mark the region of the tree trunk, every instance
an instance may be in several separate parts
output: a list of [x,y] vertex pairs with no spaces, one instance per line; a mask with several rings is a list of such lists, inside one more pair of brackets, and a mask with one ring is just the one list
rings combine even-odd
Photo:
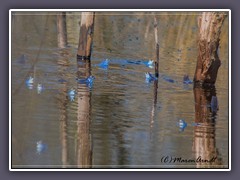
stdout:
[[[155,73],[155,77],[159,78],[159,49],[158,32],[158,25],[156,15],[154,17],[154,26],[155,42],[155,48],[156,56],[154,61]],[[154,119],[156,107],[157,102],[158,86],[158,80],[156,81],[154,81],[153,98],[153,102],[151,114],[150,123],[151,134],[152,136],[152,132],[154,121]]]
[[154,65],[155,69],[155,77],[158,77],[159,75],[159,48],[158,33],[158,28],[157,19],[155,15],[154,18],[154,26],[155,42],[156,54],[156,58],[154,63],[155,67]]
[[66,12],[62,12],[58,14],[57,15],[57,28],[58,42],[58,46],[59,48],[63,48],[67,46],[67,35],[66,20]]
[[[91,97],[91,93],[88,88],[86,84],[80,84],[79,82],[78,87],[78,139],[77,162],[78,168],[91,168],[92,164],[92,142],[90,130],[90,123]],[[78,50],[77,57],[77,61],[81,61],[83,63],[78,63],[78,78],[81,79],[88,77],[92,73],[90,72],[91,68],[90,61],[91,53],[91,49],[93,36],[94,18],[94,12],[82,12],[81,18],[80,31]]]
[[82,12],[81,18],[80,31],[79,41],[77,57],[79,59],[86,60],[90,60],[91,52],[92,41],[93,37],[94,19],[94,12]]
[[198,44],[199,48],[199,52],[198,56],[197,63],[194,80],[195,83],[199,83],[203,85],[205,84],[209,84],[214,85],[216,81],[217,77],[217,73],[221,63],[217,52],[219,45],[221,29],[222,26],[226,15],[224,12],[203,12],[201,16],[200,16],[198,20],[199,32],[199,40]]

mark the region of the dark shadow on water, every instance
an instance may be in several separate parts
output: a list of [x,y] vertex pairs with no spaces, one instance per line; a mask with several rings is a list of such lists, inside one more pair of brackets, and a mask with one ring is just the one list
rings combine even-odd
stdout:
[[225,168],[227,167],[223,167],[223,163],[221,157],[221,156],[216,145],[215,130],[216,132],[216,122],[215,122],[217,114],[217,111],[213,111],[213,107],[219,106],[218,105],[216,100],[214,105],[212,102],[211,104],[212,100],[217,98],[216,94],[216,90],[215,87],[210,88],[194,87],[193,92],[194,90],[195,108],[195,121],[196,125],[194,128],[193,151],[195,154],[195,158],[200,161],[196,163],[196,167],[199,168]]

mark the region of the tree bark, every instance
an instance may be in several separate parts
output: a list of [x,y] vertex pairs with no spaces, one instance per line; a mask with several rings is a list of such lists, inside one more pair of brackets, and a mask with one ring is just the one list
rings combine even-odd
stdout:
[[154,62],[155,72],[155,77],[158,77],[159,75],[159,48],[158,33],[158,25],[156,16],[154,16],[154,26],[155,42],[156,54],[156,58]]
[[199,32],[199,40],[198,44],[199,52],[198,56],[196,69],[195,73],[194,80],[195,83],[206,84],[210,84],[214,85],[216,81],[217,77],[217,73],[221,63],[217,52],[219,45],[221,29],[222,26],[226,15],[224,12],[203,12],[201,16],[200,16],[198,20]]
[[94,19],[94,12],[82,12],[80,28],[80,33],[79,40],[78,51],[77,55],[78,59],[86,60],[90,60],[91,52],[92,41],[93,37]]

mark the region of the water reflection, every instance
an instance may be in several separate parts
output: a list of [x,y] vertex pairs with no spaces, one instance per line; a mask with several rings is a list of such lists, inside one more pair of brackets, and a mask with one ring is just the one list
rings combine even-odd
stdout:
[[[89,88],[87,84],[82,83],[78,83],[78,94],[77,101],[78,99],[78,104],[77,113],[78,111],[77,120],[77,132],[78,136],[77,151],[77,167],[80,168],[90,168],[92,165],[92,140],[90,132],[90,128],[91,120],[90,116],[91,108],[91,93]],[[91,75],[91,67],[90,60],[78,60],[78,75],[78,79],[86,78]]]
[[[152,19],[148,14],[124,15],[113,15],[97,13],[95,25],[93,51],[91,63],[84,61],[76,61],[76,54],[79,32],[78,20],[80,14],[67,13],[67,38],[57,36],[58,28],[56,15],[15,16],[12,31],[12,97],[12,148],[13,165],[40,165],[45,168],[49,165],[65,168],[77,167],[81,168],[88,167],[133,167],[137,165],[160,165],[162,155],[168,154],[187,157],[193,153],[196,157],[201,155],[202,159],[217,155],[223,159],[218,164],[227,164],[228,123],[227,88],[228,67],[227,38],[226,24],[221,38],[222,48],[219,53],[223,60],[217,83],[218,94],[208,95],[207,90],[195,89],[196,101],[207,106],[196,105],[196,126],[191,126],[194,115],[194,102],[191,77],[194,73],[196,63],[195,58],[197,53],[195,40],[198,34],[190,29],[196,28],[196,16],[176,15],[159,15],[159,33],[160,53],[159,71],[162,76],[148,84],[144,82],[144,73],[149,71],[153,74],[154,69],[151,69],[151,60],[155,56],[154,37]],[[47,150],[36,157],[36,143],[40,140],[48,145]],[[181,116],[189,126],[180,134],[176,122]],[[88,86],[85,81],[76,81],[76,78],[85,80],[92,74],[96,77],[93,86]],[[68,96],[69,90],[75,90],[74,96]],[[34,83],[25,81],[30,77],[34,78]],[[210,165],[202,163],[197,167],[210,166]],[[29,90],[26,84],[30,85],[33,90]],[[194,145],[190,142],[194,137]],[[216,104],[219,100],[219,110]],[[38,83],[42,85],[37,89]],[[206,102],[201,102],[206,98]],[[185,22],[186,26],[182,27]]]
[[157,100],[158,90],[158,80],[156,80],[154,81],[153,96],[153,101],[152,108],[151,112],[150,125],[151,134],[150,134],[152,138],[152,129],[154,125],[154,119],[156,115],[155,112],[156,114],[155,110],[156,111]]
[[[92,164],[92,141],[90,131],[90,123],[91,97],[91,93],[89,88],[86,84],[74,82],[77,86],[76,95],[74,99],[69,99],[68,94],[69,85],[68,81],[64,80],[65,81],[59,81],[59,93],[58,93],[60,116],[59,117],[60,123],[60,127],[62,156],[62,167],[65,168],[73,167],[84,168],[90,168]],[[67,75],[67,70],[69,65],[66,57],[62,56],[64,53],[64,49],[59,52],[60,56],[58,62],[58,69],[59,79],[66,79]],[[82,61],[77,63],[78,65],[77,78],[85,78],[90,75],[90,61]],[[70,129],[74,129],[74,135],[74,140],[72,143],[70,133]],[[77,120],[72,119],[72,117],[76,117],[71,115],[75,110],[77,111]],[[72,153],[72,147],[70,146],[74,146],[74,153]],[[71,114],[69,115],[69,110]],[[74,108],[77,107],[77,109]]]
[[[216,129],[216,125],[217,111],[212,111],[213,102],[211,103],[212,99],[216,99],[216,91],[215,87],[207,88],[196,87],[194,88],[195,110],[195,123],[197,124],[194,128],[194,135],[193,150],[195,153],[195,158],[203,160],[196,163],[196,167],[199,168],[222,168],[222,160],[217,147],[216,146],[216,135],[215,133]],[[205,160],[212,161],[210,162],[205,162]]]
[[[68,122],[67,109],[68,99],[66,93],[67,95],[67,90],[68,84],[66,80],[63,79],[67,77],[67,74],[66,72],[69,65],[69,63],[66,57],[68,51],[64,50],[65,49],[60,49],[58,53],[59,53],[59,57],[57,61],[58,67],[58,73],[59,79],[58,81],[60,84],[58,96],[59,108],[60,113],[59,117],[60,125],[60,132],[61,150],[61,154],[62,168],[66,168],[69,164],[68,159],[68,149],[67,130]],[[63,48],[67,45],[67,41],[66,20],[66,13],[58,13],[57,16],[57,37],[58,41],[57,42],[58,48]]]
[[61,12],[63,13],[58,13],[57,16],[57,30],[58,42],[58,46],[59,48],[63,48],[67,46],[67,33],[66,18],[66,12]]
[[[68,85],[67,81],[61,81],[60,84],[58,96],[59,107],[60,115],[59,113],[60,129],[60,134],[61,146],[62,146],[61,150],[61,155],[62,167],[65,168],[67,167],[68,163],[68,148],[67,143],[68,145],[67,136],[67,128],[68,124],[67,107],[68,102],[67,93],[67,89]],[[66,58],[62,57],[61,54],[64,54],[64,50],[60,50],[59,52],[60,56],[58,59],[58,74],[60,77],[58,78],[62,79],[66,77],[66,72],[68,65]]]

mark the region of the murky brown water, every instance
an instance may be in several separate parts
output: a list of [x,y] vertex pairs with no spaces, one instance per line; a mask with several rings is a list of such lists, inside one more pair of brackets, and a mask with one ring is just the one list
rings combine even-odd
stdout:
[[[88,64],[77,64],[76,57],[79,34],[79,26],[80,14],[76,12],[67,13],[67,29],[68,47],[64,49],[58,48],[57,36],[56,17],[55,13],[29,13],[15,13],[12,19],[12,57],[11,61],[12,83],[12,168],[63,168],[67,167],[74,168],[88,167],[99,168],[143,167],[180,168],[211,168],[228,167],[228,24],[228,18],[224,23],[222,31],[219,53],[222,64],[219,70],[216,86],[216,90],[204,92],[200,90],[193,91],[192,85],[183,85],[182,80],[184,74],[188,74],[192,80],[194,74],[197,56],[197,19],[198,13],[170,12],[163,12],[158,14],[160,51],[160,75],[157,92],[157,101],[154,105],[154,83],[145,83],[145,72],[154,72],[154,70],[141,64],[155,58],[153,22],[153,17],[152,13],[100,12],[96,13],[94,32],[94,39],[91,69],[85,68]],[[212,163],[202,163],[184,162],[166,163],[161,161],[167,157],[180,157],[184,159],[195,159],[199,157],[209,159],[216,156],[217,160]],[[207,104],[216,94],[219,104],[219,110],[214,114],[208,104],[203,108],[197,106],[196,97],[201,97]],[[90,73],[96,77],[91,89],[84,84],[78,83],[76,79],[77,75],[85,75]],[[179,119],[184,119],[188,125],[181,133],[176,125]],[[109,69],[98,68],[98,64],[107,57],[110,61]],[[34,77],[33,87],[29,89],[25,83],[30,74]],[[67,94],[72,87],[76,90],[76,96],[72,102]],[[43,84],[44,88],[41,94],[37,92],[37,83]],[[174,83],[168,82],[161,77],[168,77],[174,80]],[[41,144],[37,145],[40,140]]]

